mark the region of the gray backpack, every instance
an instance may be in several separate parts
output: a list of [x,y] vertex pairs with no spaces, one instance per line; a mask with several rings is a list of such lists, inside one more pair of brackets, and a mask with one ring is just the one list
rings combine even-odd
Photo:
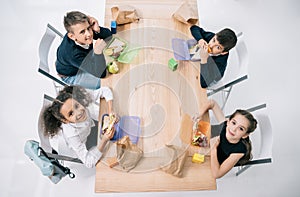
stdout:
[[41,171],[44,176],[48,176],[51,181],[56,184],[57,183],[64,177],[69,174],[69,177],[73,179],[75,176],[70,170],[70,169],[61,165],[57,159],[49,157],[45,151],[40,147],[38,142],[33,140],[27,140],[25,144],[24,149],[24,153],[32,160],[33,160],[35,164],[39,167]]

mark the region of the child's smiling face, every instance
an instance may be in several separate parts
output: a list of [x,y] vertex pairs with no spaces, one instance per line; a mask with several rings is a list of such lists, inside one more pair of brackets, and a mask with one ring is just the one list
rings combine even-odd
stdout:
[[244,138],[248,136],[249,135],[247,132],[249,125],[250,124],[248,119],[242,115],[240,114],[236,114],[232,119],[227,121],[226,133],[226,137],[228,141],[232,143],[236,143],[242,138]]
[[87,119],[87,115],[86,108],[78,102],[75,100],[71,98],[70,98],[65,101],[60,110],[60,112],[65,118],[64,122],[67,123],[71,123],[82,122],[86,120]]
[[68,35],[69,38],[77,42],[82,45],[88,45],[93,43],[93,33],[91,25],[87,22],[83,22],[85,23],[80,23],[71,26],[72,32],[69,32]]

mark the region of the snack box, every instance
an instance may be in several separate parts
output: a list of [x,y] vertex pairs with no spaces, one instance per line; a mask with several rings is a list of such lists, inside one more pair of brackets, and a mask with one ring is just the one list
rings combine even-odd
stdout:
[[194,121],[193,130],[193,134],[192,145],[203,147],[208,147],[209,145],[210,136],[208,132],[210,131],[210,127],[211,127],[210,123],[202,120],[200,120],[195,122]]
[[109,57],[113,57],[111,58],[116,59],[122,54],[120,53],[124,52],[128,45],[126,41],[118,37],[113,37],[111,40],[104,49],[104,55],[108,56]]
[[[111,141],[116,141],[124,136],[128,135],[130,139],[133,144],[137,144],[141,133],[140,122],[140,118],[136,116],[122,116],[119,121],[115,125],[115,133]],[[109,116],[108,114],[104,114],[102,117],[101,128],[101,135],[103,132],[102,128],[105,116]]]
[[195,163],[203,163],[205,159],[205,155],[199,154],[200,153],[195,153],[192,158],[192,162]]
[[185,60],[198,61],[200,60],[199,49],[196,45],[197,45],[197,41],[194,39],[185,40],[183,39],[177,38],[173,38],[172,41],[172,47],[175,59],[178,60]]

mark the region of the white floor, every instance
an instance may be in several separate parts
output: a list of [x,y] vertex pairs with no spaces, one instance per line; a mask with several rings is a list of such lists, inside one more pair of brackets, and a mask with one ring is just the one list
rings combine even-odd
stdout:
[[[300,70],[297,59],[300,42],[299,36],[300,24],[300,2],[296,0],[222,0],[199,0],[198,3],[201,23],[206,29],[217,31],[225,27],[230,27],[237,31],[243,31],[250,55],[249,70],[249,79],[234,88],[226,109],[226,112],[238,107],[245,107],[266,102],[269,110],[274,132],[273,157],[273,164],[253,167],[239,177],[235,177],[231,174],[217,181],[218,187],[217,191],[179,192],[161,193],[138,193],[102,194],[109,196],[230,196],[300,196],[299,181],[300,171],[298,166],[300,149],[297,143],[299,129],[297,125],[299,106],[299,78],[297,74]],[[62,18],[65,12],[72,10],[80,10],[96,17],[99,21],[103,21],[104,2],[95,0],[83,1],[75,0],[71,1],[63,0],[2,0],[1,5],[1,50],[2,70],[0,75],[1,97],[0,119],[1,123],[0,156],[0,197],[33,196],[37,197],[82,196],[101,196],[101,194],[94,194],[94,171],[75,166],[76,172],[81,171],[73,181],[67,178],[57,185],[50,183],[27,158],[22,151],[25,140],[30,139],[37,139],[37,117],[42,104],[42,97],[44,93],[54,96],[54,90],[51,82],[37,72],[38,61],[38,45],[48,21],[64,33]]]

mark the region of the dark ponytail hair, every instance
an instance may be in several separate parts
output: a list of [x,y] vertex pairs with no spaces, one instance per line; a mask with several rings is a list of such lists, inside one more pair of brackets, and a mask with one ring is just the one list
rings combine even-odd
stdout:
[[[249,121],[249,125],[247,129],[247,133],[249,134],[253,132],[256,129],[257,125],[257,121],[253,116],[252,114],[245,110],[238,109],[229,117],[229,121],[230,120],[236,116],[238,114],[239,114],[243,116]],[[252,159],[252,153],[251,155],[252,148],[251,141],[249,137],[249,136],[245,138],[242,138],[241,140],[244,145],[245,145],[247,150],[244,156],[239,160],[237,164],[242,165],[243,165]]]
[[54,100],[50,106],[49,106],[44,110],[42,115],[45,128],[44,133],[45,131],[44,135],[47,135],[51,137],[55,136],[59,131],[61,128],[62,121],[66,119],[65,118],[60,112],[60,110],[65,101],[71,98],[77,101],[86,108],[92,101],[92,100],[89,95],[85,89],[79,86],[65,86],[64,89],[59,92],[57,97]]

